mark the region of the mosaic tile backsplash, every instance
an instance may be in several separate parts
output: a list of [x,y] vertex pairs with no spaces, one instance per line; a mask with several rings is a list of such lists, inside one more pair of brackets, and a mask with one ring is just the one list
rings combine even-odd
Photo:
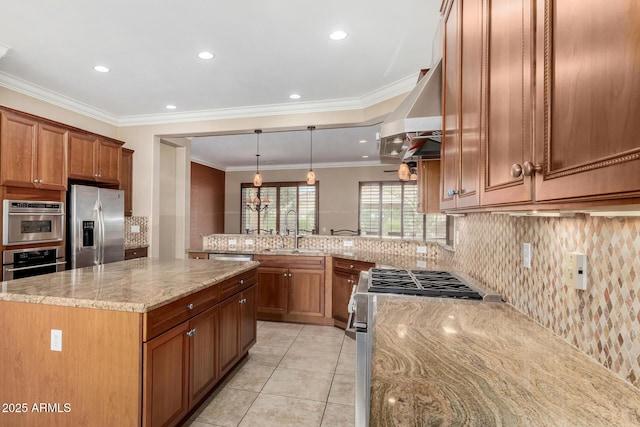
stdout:
[[[502,294],[505,300],[532,319],[582,351],[640,390],[640,218],[607,218],[579,215],[569,218],[516,217],[486,214],[472,214],[455,220],[460,240],[454,252],[441,250],[442,258],[491,289]],[[586,252],[588,263],[587,275],[588,287],[584,292],[564,285],[565,254],[572,251]],[[525,241],[532,244],[531,270],[522,267],[522,246]]]
[[[126,217],[124,222],[125,226],[125,246],[148,246],[148,217],[130,216],[132,217]],[[136,225],[140,227],[140,233],[131,233],[131,225]]]

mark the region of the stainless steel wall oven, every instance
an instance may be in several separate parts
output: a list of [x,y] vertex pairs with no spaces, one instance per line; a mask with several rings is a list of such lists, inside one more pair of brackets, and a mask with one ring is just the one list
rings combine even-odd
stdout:
[[52,247],[34,248],[3,251],[3,259],[2,280],[11,280],[56,272],[65,270],[65,260],[63,247]]
[[3,200],[3,245],[7,246],[23,244],[51,242],[61,242],[64,238],[65,211],[63,202],[10,200]]

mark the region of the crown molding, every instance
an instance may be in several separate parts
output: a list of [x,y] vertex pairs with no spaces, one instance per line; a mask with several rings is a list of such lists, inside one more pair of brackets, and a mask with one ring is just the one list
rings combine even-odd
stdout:
[[[337,162],[313,164],[313,170],[331,168],[353,168],[360,167],[383,166],[387,166],[379,161],[347,161],[343,162]],[[308,162],[304,164],[272,165],[260,165],[260,171],[277,170],[277,171],[286,170],[308,170],[309,167]],[[234,166],[225,168],[225,172],[236,172],[255,171],[255,166]]]
[[74,112],[106,123],[115,126],[119,126],[119,121],[118,117],[53,91],[34,84],[0,71],[0,86],[5,87],[11,90]]
[[223,165],[212,162],[195,157],[192,156],[190,159],[193,162],[222,171],[227,171],[227,168]]
[[186,112],[154,114],[119,117],[98,109],[89,105],[0,71],[0,85],[14,91],[112,125],[121,127],[160,124],[193,122],[200,121],[268,116],[325,112],[363,109],[410,91],[416,85],[417,73],[370,92],[360,97],[326,100],[314,102],[299,102],[206,110]]

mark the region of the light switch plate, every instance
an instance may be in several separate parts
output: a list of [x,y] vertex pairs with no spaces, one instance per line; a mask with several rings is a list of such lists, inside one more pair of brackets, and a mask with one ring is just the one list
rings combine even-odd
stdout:
[[522,254],[523,258],[523,264],[524,268],[530,269],[531,267],[531,262],[532,254],[531,243],[523,243],[523,250]]
[[50,346],[52,351],[57,351],[61,352],[62,350],[62,331],[60,330],[55,329],[51,329],[51,346]]
[[417,253],[420,254],[426,254],[427,252],[427,247],[425,246],[418,246],[417,249]]
[[140,226],[138,225],[131,225],[130,231],[132,232],[130,233],[140,233]]

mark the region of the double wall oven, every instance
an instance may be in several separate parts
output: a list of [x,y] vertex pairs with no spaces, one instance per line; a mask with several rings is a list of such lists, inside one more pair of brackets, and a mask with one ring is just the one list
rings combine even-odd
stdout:
[[[65,270],[65,250],[60,244],[64,239],[65,211],[63,202],[48,201],[3,200],[3,234],[2,241],[5,248],[2,255],[2,280],[9,280]],[[7,249],[11,247],[25,246],[39,243],[38,247]]]

